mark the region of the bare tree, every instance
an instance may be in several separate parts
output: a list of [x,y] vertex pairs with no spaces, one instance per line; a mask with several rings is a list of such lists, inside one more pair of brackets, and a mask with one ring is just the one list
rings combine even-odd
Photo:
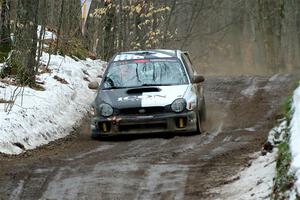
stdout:
[[[157,48],[162,46],[163,42],[171,37],[170,31],[166,29],[167,17],[170,10],[169,3],[164,1],[152,0],[148,1],[138,0],[131,1],[127,0],[120,0],[116,1],[95,2],[92,12],[94,17],[88,20],[88,29],[87,32],[97,31],[97,36],[93,35],[91,44],[95,44],[93,40],[97,40],[97,52],[102,59],[108,60],[115,52],[133,49]],[[97,28],[89,26],[90,23],[97,24]],[[94,22],[98,20],[98,24]]]
[[7,0],[1,0],[0,3],[0,62],[3,61],[3,58],[1,58],[6,56],[6,55],[10,50],[10,29],[9,20],[10,22],[9,13],[9,4]]
[[37,15],[39,6],[39,1],[31,0],[18,0],[17,22],[16,37],[16,42],[14,47],[15,51],[14,63],[17,65],[18,71],[18,81],[22,84],[33,86],[35,85],[35,70],[36,62],[37,40],[37,27],[38,19]]
[[[2,56],[1,50],[4,46],[4,39],[9,38],[5,42],[10,42],[10,33],[15,33],[16,41],[14,45],[15,53],[20,58],[14,59],[14,67],[18,68],[19,78],[31,74],[28,67],[24,68],[18,66],[28,66],[31,62],[35,67],[34,72],[38,71],[38,61],[33,60],[35,50],[33,43],[39,41],[39,47],[43,47],[42,33],[47,30],[54,32],[58,37],[57,41],[47,43],[50,48],[40,49],[37,53],[39,57],[43,51],[65,55],[74,55],[81,58],[88,56],[97,57],[108,60],[115,52],[138,49],[169,48],[179,48],[191,51],[193,59],[202,71],[220,72],[225,71],[233,72],[280,71],[286,68],[290,70],[295,69],[300,61],[300,1],[288,0],[255,0],[251,1],[231,0],[171,0],[167,1],[157,0],[144,1],[140,0],[93,0],[87,22],[87,29],[84,38],[80,32],[81,9],[79,0],[41,0],[37,1],[29,0],[0,0],[0,60]],[[41,31],[39,36],[40,40],[35,38],[34,30],[36,25],[41,25]],[[39,3],[39,10],[35,9]]]
[[63,17],[65,5],[65,0],[62,0],[61,5],[60,14],[57,33],[57,38],[55,52],[58,53],[59,45],[59,44],[61,37],[62,33],[61,33],[63,21]]

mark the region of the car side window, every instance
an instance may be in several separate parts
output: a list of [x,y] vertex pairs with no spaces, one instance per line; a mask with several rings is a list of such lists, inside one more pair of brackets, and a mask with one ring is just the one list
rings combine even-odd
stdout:
[[195,73],[193,69],[192,65],[189,59],[185,54],[181,54],[182,58],[183,61],[185,66],[186,66],[188,72],[191,78],[193,77]]

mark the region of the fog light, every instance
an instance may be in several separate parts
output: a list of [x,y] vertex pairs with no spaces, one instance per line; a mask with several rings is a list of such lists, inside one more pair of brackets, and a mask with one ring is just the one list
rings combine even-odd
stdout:
[[106,123],[104,123],[102,124],[103,128],[103,131],[106,132],[107,132],[107,127]]
[[180,118],[179,121],[179,127],[182,128],[184,127],[184,122],[182,118]]
[[187,119],[185,118],[178,118],[176,121],[176,126],[179,128],[185,128],[187,123]]
[[109,132],[111,128],[111,123],[107,122],[100,122],[98,125],[98,126],[100,130],[100,131],[105,132]]

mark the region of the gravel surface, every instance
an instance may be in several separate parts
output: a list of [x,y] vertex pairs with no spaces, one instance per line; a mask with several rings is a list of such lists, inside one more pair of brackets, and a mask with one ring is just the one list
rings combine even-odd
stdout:
[[239,77],[208,77],[205,83],[208,120],[207,127],[207,133],[199,135],[153,135],[114,137],[99,141],[91,140],[89,136],[89,124],[88,119],[69,137],[17,156],[0,156],[0,199],[139,199],[213,199],[222,198],[221,193],[213,189],[228,183],[228,178],[235,176],[240,170],[246,166],[254,153],[260,150],[261,146],[265,141],[268,133],[274,124],[275,119],[280,117],[280,108],[282,100],[286,98],[293,81],[291,76],[282,75],[274,77],[243,76]]

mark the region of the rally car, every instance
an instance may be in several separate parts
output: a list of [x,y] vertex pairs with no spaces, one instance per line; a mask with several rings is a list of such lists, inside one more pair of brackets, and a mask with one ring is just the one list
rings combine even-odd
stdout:
[[101,84],[96,86],[98,91],[96,98],[92,104],[91,111],[92,115],[91,122],[91,134],[93,138],[98,138],[98,136],[122,134],[134,134],[149,133],[180,132],[184,133],[189,132],[203,132],[203,125],[206,114],[204,94],[202,84],[204,77],[197,74],[189,58],[188,53],[178,50],[147,50],[143,51],[135,51],[119,53],[114,56],[109,63],[103,76]]

